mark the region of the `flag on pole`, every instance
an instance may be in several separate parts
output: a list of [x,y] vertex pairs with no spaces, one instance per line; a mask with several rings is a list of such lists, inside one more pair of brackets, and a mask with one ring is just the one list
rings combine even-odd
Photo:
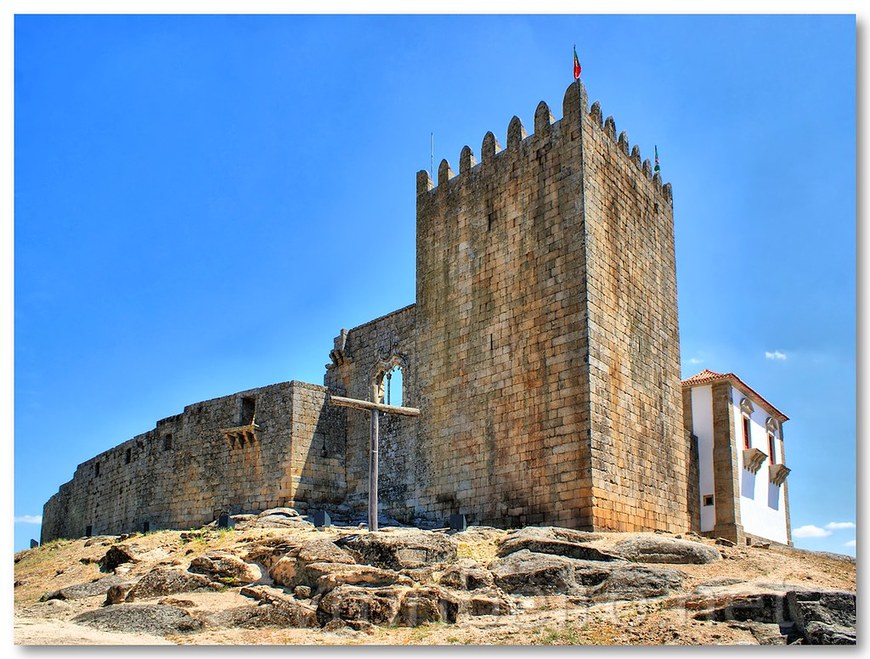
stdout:
[[655,161],[654,172],[660,172],[659,158],[657,149],[657,145],[654,147],[655,151]]
[[581,67],[576,50],[576,44],[574,47],[574,80],[578,80],[581,74]]

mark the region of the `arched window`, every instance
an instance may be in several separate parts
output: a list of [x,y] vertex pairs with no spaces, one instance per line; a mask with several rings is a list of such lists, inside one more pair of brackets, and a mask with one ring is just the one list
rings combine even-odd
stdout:
[[401,368],[397,364],[384,374],[382,385],[382,402],[387,405],[402,406],[404,401],[403,390],[403,373]]
[[404,379],[403,364],[399,358],[395,357],[393,359],[383,364],[374,380],[375,401],[384,404],[396,406],[403,406],[405,402],[404,389]]

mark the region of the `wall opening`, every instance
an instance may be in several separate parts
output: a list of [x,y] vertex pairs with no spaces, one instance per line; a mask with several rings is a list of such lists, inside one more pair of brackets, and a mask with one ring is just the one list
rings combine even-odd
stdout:
[[173,434],[165,434],[163,440],[163,451],[170,451],[172,448]]
[[404,406],[404,396],[403,371],[399,365],[395,365],[381,375],[381,380],[377,387],[378,391],[378,402],[389,405],[400,406]]
[[99,461],[94,464],[94,476],[99,478],[100,474],[100,463]]
[[256,403],[255,397],[242,397],[240,404],[240,408],[239,425],[250,425],[254,423]]
[[127,448],[125,452],[125,464],[130,464],[132,459],[132,450],[131,448]]

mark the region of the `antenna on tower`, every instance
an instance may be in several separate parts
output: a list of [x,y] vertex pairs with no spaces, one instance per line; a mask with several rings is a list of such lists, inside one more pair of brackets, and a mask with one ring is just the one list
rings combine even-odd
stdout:
[[430,178],[434,179],[434,132],[430,132]]

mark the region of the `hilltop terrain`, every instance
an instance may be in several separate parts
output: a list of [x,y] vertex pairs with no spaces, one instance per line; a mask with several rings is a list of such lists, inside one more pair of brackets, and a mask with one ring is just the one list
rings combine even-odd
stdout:
[[642,645],[854,643],[856,564],[850,557],[763,545],[745,547],[695,536],[654,533],[587,533],[554,527],[528,527],[514,531],[475,526],[461,532],[389,527],[373,534],[357,527],[316,528],[292,509],[276,509],[257,516],[238,516],[236,528],[216,528],[59,540],[15,555],[15,643],[20,644],[514,644],[627,644]]

